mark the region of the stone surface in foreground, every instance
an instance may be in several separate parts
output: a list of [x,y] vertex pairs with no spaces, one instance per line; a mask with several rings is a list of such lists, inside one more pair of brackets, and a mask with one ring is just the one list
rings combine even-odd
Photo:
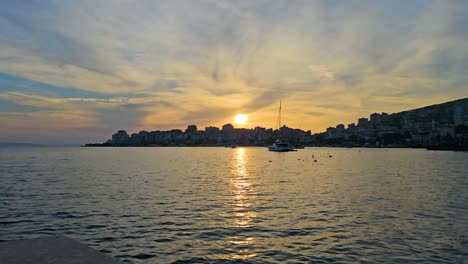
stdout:
[[59,236],[61,237],[52,237],[18,240],[0,242],[0,262],[3,264],[84,264],[122,264],[119,261],[103,254],[98,251],[67,237]]

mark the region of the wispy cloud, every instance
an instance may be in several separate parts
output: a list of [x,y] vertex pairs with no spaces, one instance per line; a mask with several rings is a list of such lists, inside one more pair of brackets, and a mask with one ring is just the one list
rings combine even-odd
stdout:
[[[83,122],[83,137],[102,138],[113,129],[155,129],[195,122],[201,126],[229,122],[235,112],[249,112],[257,125],[269,126],[274,122],[279,98],[286,100],[285,120],[291,125],[316,131],[337,123],[352,121],[361,115],[376,111],[396,111],[466,96],[468,59],[468,4],[463,0],[431,1],[298,1],[281,0],[229,1],[157,1],[99,0],[78,2],[47,0],[43,1],[1,1],[0,6],[0,88],[0,121],[12,130],[15,122],[29,123],[32,130],[39,125],[38,120],[59,129],[64,113],[80,113],[82,120],[70,114],[70,120]],[[21,117],[14,113],[33,109],[44,112]],[[88,128],[95,123],[99,129]]]

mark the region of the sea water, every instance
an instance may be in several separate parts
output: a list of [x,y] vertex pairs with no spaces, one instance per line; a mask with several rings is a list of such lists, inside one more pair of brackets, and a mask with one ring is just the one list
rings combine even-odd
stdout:
[[136,263],[351,263],[468,263],[468,152],[436,152],[413,149],[306,148],[296,152],[284,153],[268,152],[266,148],[240,147],[234,149],[210,147],[150,148],[6,148],[0,149],[0,240],[5,240],[53,235],[67,235],[125,262]]

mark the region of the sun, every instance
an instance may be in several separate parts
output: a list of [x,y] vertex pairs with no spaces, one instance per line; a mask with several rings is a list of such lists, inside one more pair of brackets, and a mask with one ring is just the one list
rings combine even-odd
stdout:
[[248,120],[248,115],[246,114],[237,114],[234,118],[234,123],[242,125],[246,124]]

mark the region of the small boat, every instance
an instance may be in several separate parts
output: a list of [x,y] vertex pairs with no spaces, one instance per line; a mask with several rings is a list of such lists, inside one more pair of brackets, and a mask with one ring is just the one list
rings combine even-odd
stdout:
[[[277,139],[276,142],[271,145],[268,146],[268,151],[281,152],[283,152],[298,151],[286,141],[279,139]],[[277,127],[278,131],[281,127],[281,112],[282,108],[281,101],[280,99],[279,111],[278,114]]]
[[230,148],[236,148],[238,146],[235,144],[231,144]]
[[288,142],[277,139],[276,142],[269,146],[268,145],[268,150],[270,151],[279,152],[283,152],[296,151]]

